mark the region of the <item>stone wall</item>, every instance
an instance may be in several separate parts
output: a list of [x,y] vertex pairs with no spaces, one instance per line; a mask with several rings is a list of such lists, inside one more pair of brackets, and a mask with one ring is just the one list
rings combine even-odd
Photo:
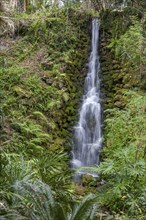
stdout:
[[123,62],[122,58],[120,57],[116,57],[114,52],[114,48],[110,48],[107,46],[111,43],[111,39],[117,39],[126,32],[126,31],[131,23],[129,15],[131,12],[131,15],[135,15],[135,12],[131,11],[130,12],[126,11],[121,12],[115,11],[114,12],[106,11],[101,16],[100,42],[100,55],[102,70],[101,77],[101,90],[104,102],[104,110],[108,109],[109,108],[115,108],[113,107],[123,108],[125,104],[124,101],[123,96],[125,89],[130,89],[138,85],[139,83],[139,77],[138,75],[133,68],[128,66],[126,62]]

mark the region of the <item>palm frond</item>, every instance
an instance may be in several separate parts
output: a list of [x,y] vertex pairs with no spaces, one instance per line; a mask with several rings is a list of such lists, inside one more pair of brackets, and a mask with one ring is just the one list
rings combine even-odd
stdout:
[[70,220],[76,220],[93,219],[95,216],[97,208],[96,205],[95,200],[96,196],[90,194],[90,195],[87,196],[83,198],[83,199],[79,205],[74,208],[76,209],[74,209],[72,214],[69,219]]
[[[3,152],[1,155],[1,159],[2,163],[1,168],[2,174],[0,183],[0,185],[2,180],[2,187],[3,189],[8,187],[8,188],[15,183],[16,180],[23,180],[28,181],[31,179],[33,179],[36,174],[36,172],[33,167],[35,162],[32,160],[24,160],[24,157],[20,155],[13,153],[9,153]],[[6,181],[7,184],[3,184],[3,181]]]
[[29,219],[34,220],[54,220],[58,219],[61,220],[65,220],[66,218],[66,214],[62,205],[62,204],[59,203],[55,201],[50,187],[46,184],[39,180],[38,180],[34,183],[33,183],[22,181],[17,181],[14,186],[16,195],[17,194],[22,194],[22,199],[21,196],[18,204],[14,207],[18,209],[20,205],[19,206],[20,202],[22,204],[23,202],[23,211],[25,212],[25,216]]

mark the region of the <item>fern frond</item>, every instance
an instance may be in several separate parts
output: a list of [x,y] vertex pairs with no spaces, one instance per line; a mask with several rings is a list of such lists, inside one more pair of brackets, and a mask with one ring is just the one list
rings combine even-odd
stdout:
[[33,112],[33,115],[37,117],[47,124],[48,124],[48,120],[46,116],[41,112],[40,111],[37,111]]
[[89,195],[84,198],[83,199],[79,205],[75,207],[75,209],[73,211],[72,216],[68,219],[71,220],[79,220],[90,219],[91,216],[93,220],[93,216],[94,217],[96,213],[96,209],[93,208],[94,206],[95,201],[96,197],[96,196],[89,194],[91,195]]

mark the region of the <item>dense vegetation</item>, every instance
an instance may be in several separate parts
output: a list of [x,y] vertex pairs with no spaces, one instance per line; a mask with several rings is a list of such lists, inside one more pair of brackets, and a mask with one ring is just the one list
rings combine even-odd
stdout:
[[[146,216],[145,208],[146,204],[146,149],[145,145],[146,141],[146,61],[145,40],[146,34],[145,1],[88,1],[41,1],[15,1],[6,8],[6,1],[1,1],[0,28],[0,36],[1,40],[0,47],[0,157],[0,220],[8,219],[69,220],[109,219],[124,220],[144,220]],[[83,92],[83,87],[90,48],[91,18],[100,15],[101,20],[100,47],[102,71],[101,78],[101,87],[104,105],[104,120],[103,124],[104,137],[102,157],[100,165],[90,168],[99,174],[99,178],[95,180],[89,176],[83,176],[81,185],[71,182],[72,172],[69,167],[69,154],[72,141],[72,132],[77,118],[77,114]]]

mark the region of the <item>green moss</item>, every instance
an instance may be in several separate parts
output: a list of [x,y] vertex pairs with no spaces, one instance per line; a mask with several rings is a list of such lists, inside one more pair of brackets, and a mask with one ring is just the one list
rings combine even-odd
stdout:
[[0,84],[2,91],[2,108],[4,115],[5,127],[6,140],[12,140],[5,143],[2,142],[2,146],[6,149],[17,152],[23,151],[29,155],[37,156],[43,149],[63,148],[66,149],[69,147],[69,141],[71,130],[77,119],[77,111],[83,90],[83,86],[85,70],[84,68],[87,62],[90,43],[89,33],[90,19],[90,15],[80,11],[70,10],[67,18],[64,11],[58,12],[58,17],[50,13],[44,15],[41,13],[33,16],[29,15],[16,19],[19,23],[19,36],[3,55],[7,57],[7,66],[5,66],[4,59],[0,59],[3,66],[0,77],[1,79]]

